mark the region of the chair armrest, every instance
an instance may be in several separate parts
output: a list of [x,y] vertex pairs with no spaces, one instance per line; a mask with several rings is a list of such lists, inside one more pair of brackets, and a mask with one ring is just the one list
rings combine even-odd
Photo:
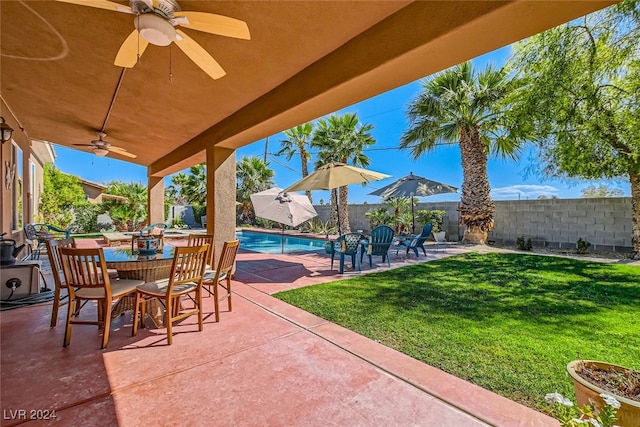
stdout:
[[69,229],[61,229],[57,227],[50,224],[43,223],[41,224],[34,224],[34,226],[37,230],[39,239],[47,239],[53,237],[51,233],[55,233],[64,234],[65,238],[70,238],[71,233]]

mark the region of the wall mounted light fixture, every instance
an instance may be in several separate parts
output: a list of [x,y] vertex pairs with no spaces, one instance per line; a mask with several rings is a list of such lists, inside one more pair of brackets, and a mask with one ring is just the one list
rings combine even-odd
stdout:
[[5,118],[0,116],[0,138],[3,145],[6,142],[11,140],[13,129],[9,125],[5,123]]

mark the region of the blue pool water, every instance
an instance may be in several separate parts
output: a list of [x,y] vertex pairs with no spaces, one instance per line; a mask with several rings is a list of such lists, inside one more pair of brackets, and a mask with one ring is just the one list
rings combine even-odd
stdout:
[[[254,232],[244,230],[235,234],[240,241],[240,248],[262,253],[282,253],[282,234],[273,234]],[[315,239],[296,237],[284,235],[284,253],[303,251],[314,251],[324,248],[324,241]]]

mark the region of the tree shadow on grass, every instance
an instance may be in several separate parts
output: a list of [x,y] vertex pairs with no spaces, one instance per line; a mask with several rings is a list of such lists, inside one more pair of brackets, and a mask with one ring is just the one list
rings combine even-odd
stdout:
[[443,312],[475,320],[487,320],[497,315],[517,319],[526,318],[528,322],[555,324],[568,317],[587,312],[593,313],[603,310],[637,309],[640,304],[640,270],[636,271],[633,267],[583,262],[571,259],[517,254],[467,254],[441,260],[364,276],[349,280],[322,285],[311,292],[318,293],[320,299],[328,286],[345,289],[341,304],[357,307],[364,311],[377,311],[395,308],[405,311],[415,310],[419,313]]

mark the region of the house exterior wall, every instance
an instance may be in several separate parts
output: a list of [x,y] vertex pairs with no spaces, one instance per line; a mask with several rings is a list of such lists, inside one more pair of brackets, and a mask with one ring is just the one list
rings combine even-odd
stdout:
[[80,184],[86,196],[89,203],[102,203],[102,198],[103,190],[87,184],[81,182]]
[[[512,245],[518,237],[530,238],[534,246],[572,249],[576,247],[576,242],[580,238],[591,243],[591,249],[598,250],[632,252],[632,214],[631,197],[620,198],[590,198],[496,201],[495,228],[489,235],[489,240]],[[458,226],[458,202],[431,202],[418,204],[414,210],[431,209],[446,210],[443,228],[447,233],[447,241],[460,241],[465,228]],[[349,205],[349,217],[352,230],[362,230],[366,232],[371,229],[365,215],[368,210],[383,206],[379,204]],[[321,221],[329,221],[329,205],[315,206]],[[416,223],[416,231],[423,225]]]
[[[14,239],[20,244],[24,241],[23,225],[34,221],[37,215],[39,202],[43,187],[43,164],[54,161],[54,154],[51,148],[45,143],[37,141],[31,141],[27,134],[21,129],[21,125],[12,115],[6,104],[0,99],[0,114],[5,120],[8,125],[14,129],[11,141],[3,143],[0,150],[0,165],[2,169],[2,175],[0,185],[0,233],[6,233],[4,237]],[[16,185],[16,179],[10,180],[8,176],[8,171],[12,170],[15,164],[15,175],[18,175],[19,167],[12,158],[12,146],[21,149],[22,190],[15,201],[13,189]],[[19,222],[14,224],[13,217],[16,200],[21,200],[22,208],[22,214]]]

